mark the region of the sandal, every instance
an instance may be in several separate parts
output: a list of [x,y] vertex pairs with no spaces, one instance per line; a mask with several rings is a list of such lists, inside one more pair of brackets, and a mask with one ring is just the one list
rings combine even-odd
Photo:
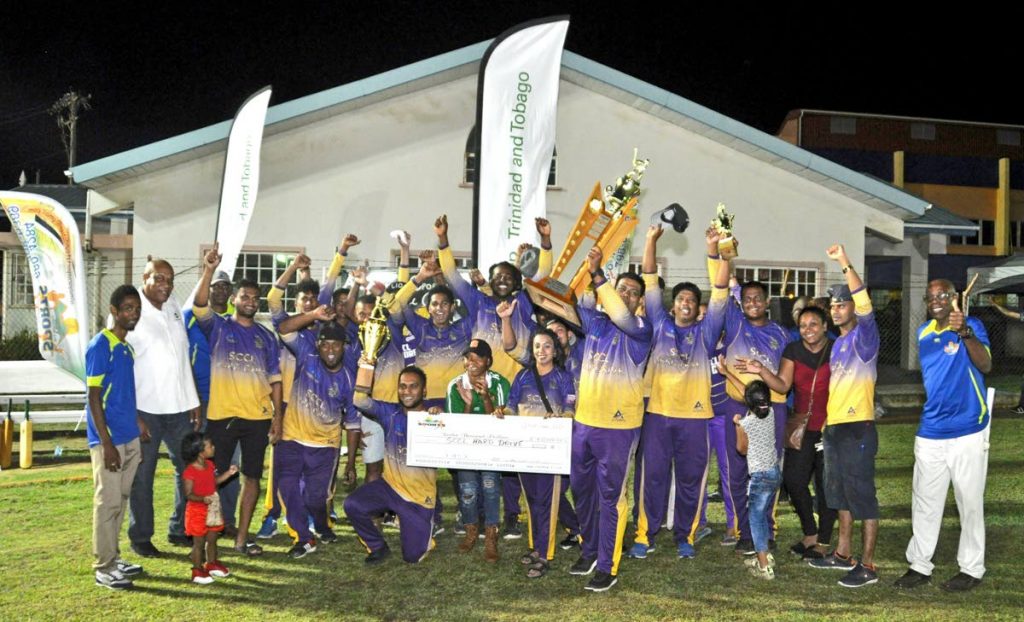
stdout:
[[543,559],[539,559],[528,566],[526,577],[532,579],[538,579],[544,577],[549,569],[549,562]]
[[520,563],[526,566],[531,566],[542,560],[539,554],[535,551],[531,551],[528,553],[523,555],[520,559]]
[[247,557],[254,557],[262,555],[263,551],[262,547],[253,541],[247,541],[244,545],[240,546],[237,545],[233,547],[235,551]]

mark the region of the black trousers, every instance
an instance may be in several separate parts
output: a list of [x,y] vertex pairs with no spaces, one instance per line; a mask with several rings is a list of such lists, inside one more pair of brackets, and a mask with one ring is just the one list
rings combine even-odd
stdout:
[[[815,447],[821,443],[822,432],[805,431],[800,451],[786,447],[783,475],[784,482],[789,494],[790,501],[801,522],[802,531],[805,536],[817,535],[818,544],[827,545],[830,541],[838,513],[826,504],[823,480],[824,470],[824,454]],[[809,486],[813,475],[816,503],[812,503]],[[815,522],[813,505],[817,505],[818,523]]]

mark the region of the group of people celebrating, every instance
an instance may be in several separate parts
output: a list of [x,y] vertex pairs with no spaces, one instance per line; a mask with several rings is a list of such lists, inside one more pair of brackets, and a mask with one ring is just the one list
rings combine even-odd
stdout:
[[[707,485],[711,449],[717,454],[728,523],[721,544],[735,546],[754,578],[775,578],[775,507],[784,484],[804,534],[789,550],[815,568],[844,571],[839,584],[855,588],[878,582],[874,553],[880,515],[873,474],[878,437],[875,427],[874,388],[880,339],[868,292],[840,244],[826,250],[846,281],[830,288],[828,310],[810,304],[794,314],[797,337],[768,317],[770,291],[762,282],[735,283],[713,227],[705,233],[710,296],[688,281],[672,287],[668,308],[656,260],[661,226],[647,230],[641,272],[605,276],[601,249],[594,247],[585,258],[592,285],[577,303],[579,326],[532,305],[518,266],[504,261],[468,281],[458,272],[444,215],[434,222],[438,250],[421,254],[418,274],[409,276],[409,236],[404,234],[398,279],[388,287],[369,283],[365,267],[351,269],[352,288],[334,288],[357,236],[344,236],[322,286],[308,276],[310,259],[300,253],[266,295],[273,331],[256,320],[262,293],[257,283],[218,272],[221,257],[215,244],[205,255],[193,302],[184,312],[171,296],[174,268],[161,259],[149,259],[141,288],[121,286],[110,299],[111,326],[94,337],[87,352],[89,441],[94,477],[94,544],[96,584],[111,588],[127,588],[143,568],[123,560],[117,543],[123,517],[130,504],[129,540],[135,553],[146,558],[161,554],[153,544],[152,485],[160,443],[165,442],[177,474],[176,505],[167,530],[171,544],[192,544],[191,581],[204,584],[231,574],[217,556],[217,536],[227,536],[241,556],[264,554],[255,536],[273,536],[279,511],[285,514],[294,559],[335,541],[334,480],[344,454],[343,485],[355,487],[359,448],[365,464],[365,480],[345,497],[342,509],[373,565],[386,561],[391,551],[380,527],[398,524],[403,561],[416,564],[428,554],[445,527],[436,469],[407,465],[408,412],[573,418],[571,472],[566,476],[454,469],[458,550],[468,555],[482,537],[484,560],[498,562],[498,540],[519,538],[520,499],[525,495],[528,547],[520,560],[529,579],[547,575],[557,548],[580,548],[570,574],[591,577],[584,588],[601,593],[617,583],[622,556],[648,558],[662,529],[669,529],[679,558],[694,559],[707,528]],[[984,575],[984,526],[982,508],[989,420],[982,375],[992,365],[983,325],[960,312],[952,284],[935,280],[928,287],[929,320],[918,333],[927,399],[915,447],[913,535],[906,554],[911,567],[895,586],[910,589],[929,582],[945,494],[952,481],[961,511],[960,572],[942,586],[953,591],[974,588]],[[363,352],[358,333],[375,309],[386,304],[390,338],[378,354]],[[539,266],[532,279],[540,282],[551,269],[551,226],[538,218]],[[270,444],[267,515],[250,535]],[[634,466],[633,544],[626,543],[628,472]],[[283,295],[299,274],[293,313],[285,311]],[[854,522],[862,523],[861,555],[853,555]],[[840,535],[833,549],[830,536],[837,517]],[[412,304],[417,292],[428,286],[422,305]],[[813,478],[817,512],[807,487]]]

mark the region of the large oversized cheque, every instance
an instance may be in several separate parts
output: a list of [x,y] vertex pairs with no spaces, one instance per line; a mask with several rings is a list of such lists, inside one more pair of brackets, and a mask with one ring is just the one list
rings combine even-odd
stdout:
[[423,412],[408,412],[407,464],[413,466],[537,473],[568,474],[570,465],[572,425],[572,418],[553,418],[508,416],[501,420],[491,415],[446,413],[434,415]]

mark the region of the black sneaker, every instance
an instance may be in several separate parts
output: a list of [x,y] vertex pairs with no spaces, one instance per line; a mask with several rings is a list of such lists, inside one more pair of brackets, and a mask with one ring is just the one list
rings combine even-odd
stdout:
[[333,530],[329,528],[326,528],[318,534],[319,541],[325,543],[333,543],[337,542],[339,538]]
[[596,592],[603,592],[609,590],[617,581],[617,577],[608,573],[597,571],[585,587],[585,590]]
[[185,546],[192,547],[192,537],[182,534],[169,534],[167,537],[168,543],[177,546]]
[[941,588],[945,591],[950,592],[962,592],[971,590],[981,584],[982,580],[962,572],[958,572],[955,576],[941,584]]
[[879,579],[876,571],[865,566],[861,563],[857,563],[855,567],[846,574],[843,578],[838,581],[839,585],[850,588],[857,588],[877,583]]
[[724,500],[723,496],[720,491],[714,491],[716,492],[709,493],[707,497],[707,501],[714,503],[719,502],[723,502]]
[[135,542],[131,543],[131,550],[141,557],[150,558],[155,558],[161,555],[160,551],[149,541],[138,543]]
[[753,542],[751,539],[744,538],[739,540],[736,544],[734,551],[738,554],[745,555],[753,555],[756,553]]
[[558,544],[562,550],[567,550],[579,546],[579,534],[570,534]]
[[569,573],[573,575],[584,576],[589,574],[594,571],[597,562],[597,558],[586,558],[582,556],[569,568]]
[[908,569],[907,572],[894,583],[894,587],[898,589],[913,589],[926,584],[930,583],[931,578],[930,575],[926,575],[918,572],[912,569]]
[[311,539],[309,541],[297,543],[288,551],[288,555],[295,559],[300,559],[304,557],[308,554],[316,551],[316,540]]
[[503,539],[510,540],[521,539],[523,534],[519,522],[518,516],[510,516],[506,518],[505,525],[503,532]]
[[808,565],[814,568],[821,569],[832,570],[851,571],[857,567],[858,563],[852,556],[844,558],[837,555],[835,551],[833,551],[821,558],[809,560]]
[[368,554],[364,560],[365,565],[376,565],[382,563],[391,553],[387,544],[385,543],[381,548]]

